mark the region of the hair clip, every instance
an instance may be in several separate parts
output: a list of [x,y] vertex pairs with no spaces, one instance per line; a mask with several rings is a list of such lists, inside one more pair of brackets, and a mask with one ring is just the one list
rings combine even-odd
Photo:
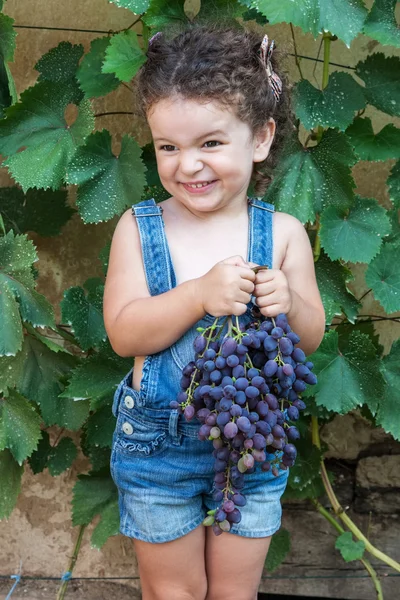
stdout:
[[277,74],[273,71],[271,59],[272,54],[275,44],[273,39],[269,45],[269,40],[268,35],[265,34],[263,39],[261,43],[261,59],[266,70],[269,82],[275,97],[275,98],[278,103],[282,90],[282,84],[281,80]]

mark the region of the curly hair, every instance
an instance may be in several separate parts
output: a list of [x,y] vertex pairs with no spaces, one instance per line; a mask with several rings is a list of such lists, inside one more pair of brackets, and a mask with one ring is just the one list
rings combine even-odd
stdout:
[[254,195],[263,196],[271,180],[271,175],[288,132],[294,128],[291,113],[289,84],[286,75],[279,68],[279,63],[283,54],[275,48],[271,58],[272,67],[282,80],[283,89],[278,102],[276,100],[269,82],[264,65],[260,57],[260,49],[262,38],[259,34],[239,28],[214,25],[192,25],[171,39],[165,34],[155,36],[148,48],[146,62],[141,68],[136,78],[139,106],[145,116],[158,101],[177,95],[190,100],[205,101],[216,101],[220,104],[234,109],[238,118],[247,123],[254,135],[262,129],[271,116],[276,122],[276,131],[268,156],[263,162],[254,164],[252,176]]

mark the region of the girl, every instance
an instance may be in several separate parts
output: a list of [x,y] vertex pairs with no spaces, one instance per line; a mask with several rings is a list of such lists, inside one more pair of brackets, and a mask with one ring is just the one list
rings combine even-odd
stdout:
[[[260,169],[273,159],[276,147],[285,134],[284,122],[288,120],[288,94],[276,72],[276,59],[266,37],[232,28],[193,27],[170,40],[159,34],[149,43],[148,60],[137,77],[141,104],[152,133],[161,183],[172,197],[158,205],[152,200],[142,202],[123,214],[116,228],[112,243],[104,299],[104,318],[109,339],[117,355],[135,358],[135,366],[120,383],[114,397],[113,412],[117,419],[111,458],[111,473],[119,492],[121,533],[134,539],[144,600],[255,600],[271,537],[280,527],[281,510],[280,499],[286,484],[288,471],[280,470],[278,477],[258,469],[246,476],[246,506],[241,509],[242,521],[220,537],[201,524],[208,510],[214,509],[212,441],[198,441],[199,422],[188,422],[168,405],[179,393],[182,368],[194,358],[193,341],[199,327],[207,327],[217,316],[238,315],[244,324],[251,320],[252,297],[265,317],[286,313],[293,330],[301,336],[301,348],[308,354],[317,349],[324,332],[324,312],[316,283],[311,248],[303,225],[290,215],[273,212],[273,207],[246,195],[251,181],[258,196],[262,187]],[[253,272],[254,264],[268,265],[270,269]]]

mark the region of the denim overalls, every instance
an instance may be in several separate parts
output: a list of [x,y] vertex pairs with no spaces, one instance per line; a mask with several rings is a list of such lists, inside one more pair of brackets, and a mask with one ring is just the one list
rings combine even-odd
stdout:
[[[119,491],[120,531],[125,535],[153,543],[167,542],[187,534],[201,523],[207,511],[217,507],[218,503],[212,500],[213,470],[212,441],[198,441],[197,434],[200,425],[197,420],[187,423],[182,415],[169,408],[170,401],[175,400],[180,387],[182,368],[194,358],[193,341],[196,336],[198,327],[206,328],[216,319],[208,313],[170,347],[145,358],[139,392],[131,388],[133,367],[120,383],[115,393],[112,410],[117,419],[113,440],[111,458],[111,475]],[[161,207],[152,198],[132,207],[133,216],[136,220],[140,236],[144,268],[150,295],[162,294],[176,286],[176,279],[165,233]],[[288,471],[281,471],[277,478],[258,469],[254,473],[245,476],[246,486],[243,491],[247,498],[247,505],[241,509],[242,521],[232,527],[231,532],[248,537],[265,537],[271,535],[280,527],[281,511],[280,498],[286,486]],[[272,267],[272,224],[273,206],[252,197],[249,201],[248,261]],[[240,317],[240,322],[246,323],[252,320],[250,303],[245,314]]]

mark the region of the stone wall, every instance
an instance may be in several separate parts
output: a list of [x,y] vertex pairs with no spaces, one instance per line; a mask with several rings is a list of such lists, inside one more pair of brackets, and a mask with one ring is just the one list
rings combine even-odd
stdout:
[[[329,447],[329,465],[337,474],[336,486],[343,505],[349,508],[363,532],[369,530],[372,542],[399,560],[399,464],[400,446],[381,430],[373,430],[358,413],[336,418],[323,429],[323,438]],[[17,573],[21,562],[23,575],[34,577],[59,577],[67,568],[79,531],[71,525],[70,502],[77,473],[86,472],[90,465],[81,453],[72,468],[54,479],[46,472],[34,476],[27,466],[23,478],[21,495],[9,520],[0,523],[0,574]],[[369,581],[358,576],[365,574],[360,563],[345,564],[334,547],[334,530],[308,503],[285,504],[283,525],[293,533],[292,551],[274,577],[262,583],[262,591],[364,600],[376,597]],[[18,28],[16,59],[10,66],[19,93],[34,83],[38,74],[32,68],[42,54],[63,40],[83,44],[87,52],[91,41],[102,34],[66,30],[71,29],[101,30],[105,32],[125,28],[133,22],[132,13],[104,0],[71,0],[68,4],[55,0],[7,0],[4,11],[15,19],[17,25],[66,28],[65,31]],[[46,295],[56,308],[56,320],[60,320],[59,304],[64,289],[82,283],[89,276],[102,275],[97,256],[112,234],[118,219],[96,225],[84,225],[76,214],[64,227],[62,235],[56,238],[43,238],[32,232],[31,237],[37,247],[40,260],[36,265],[40,272],[38,291]],[[68,598],[102,599],[114,594],[122,600],[134,598],[139,589],[136,561],[131,541],[121,536],[112,537],[100,551],[91,549],[89,541],[96,521],[86,529],[74,577],[132,577],[130,581],[79,581],[70,583]],[[388,205],[385,182],[393,161],[384,164],[360,162],[354,169],[359,194],[375,198]],[[113,134],[116,153],[122,135],[127,131],[143,142],[149,139],[146,125],[132,115],[103,116],[96,120],[96,129],[108,128]],[[354,64],[372,51],[392,52],[366,37],[359,36],[351,45],[352,55],[341,41],[332,44],[331,61],[345,65]],[[59,581],[26,581],[20,583],[12,598],[54,598]],[[132,105],[132,95],[123,85],[105,99],[94,100],[95,113],[129,110]],[[270,27],[271,35],[281,47],[293,52],[289,25]],[[380,323],[377,330],[386,352],[400,333],[392,323]],[[296,27],[299,54],[315,56],[318,48],[311,35],[302,36]],[[304,76],[319,83],[323,74],[320,62],[313,75],[314,62],[302,60]],[[372,117],[376,132],[393,119],[369,107],[365,115]],[[364,314],[381,314],[382,310],[369,293],[364,300]],[[394,579],[384,578],[385,599],[392,600],[398,597]],[[365,292],[362,276],[363,267],[359,267],[353,286],[359,297]],[[292,57],[288,57],[286,68],[293,81],[299,77]],[[4,599],[12,584],[11,580],[0,580],[0,597]],[[14,184],[3,168],[0,172],[0,184],[5,186]],[[72,189],[69,200],[72,207],[76,199]],[[68,432],[76,442],[79,435]],[[50,429],[52,442],[56,432]],[[290,575],[301,578],[288,581]]]

